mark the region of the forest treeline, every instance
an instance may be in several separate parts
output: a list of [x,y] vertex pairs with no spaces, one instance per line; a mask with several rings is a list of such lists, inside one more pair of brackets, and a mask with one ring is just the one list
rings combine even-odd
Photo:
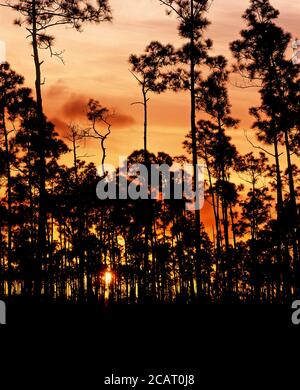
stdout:
[[[81,130],[81,124],[70,125],[67,138],[60,136],[53,123],[48,120],[43,106],[41,50],[49,50],[52,56],[62,56],[54,50],[55,26],[64,25],[80,31],[85,24],[111,22],[112,14],[108,1],[31,0],[27,1],[7,0],[0,4],[13,9],[17,16],[15,23],[28,31],[36,78],[34,92],[25,86],[24,79],[5,62],[0,68],[0,297],[11,298],[18,296],[47,300],[81,302],[87,301],[136,303],[155,302],[284,302],[299,293],[300,283],[299,252],[299,170],[296,164],[300,154],[300,67],[292,62],[288,55],[292,37],[277,24],[279,13],[268,0],[251,0],[243,16],[245,27],[230,47],[234,60],[231,65],[223,55],[211,56],[213,42],[206,36],[211,2],[207,0],[158,0],[178,21],[178,32],[184,43],[178,48],[155,41],[150,43],[142,54],[129,56],[130,70],[141,91],[144,120],[144,147],[128,156],[128,164],[143,163],[148,167],[152,164],[192,163],[194,168],[193,185],[196,189],[196,163],[204,163],[206,172],[205,202],[210,203],[214,227],[204,225],[201,210],[186,211],[185,200],[98,200],[95,189],[100,178],[95,164],[78,157],[78,149],[87,136],[99,142],[99,158],[104,166],[110,151],[106,149],[106,141],[112,130],[109,110],[93,97],[87,105],[88,129]],[[184,91],[190,100],[190,131],[183,142],[183,156],[171,156],[162,151],[156,154],[149,152],[147,148],[149,96],[166,91]],[[245,156],[241,154],[228,135],[228,130],[239,129],[239,120],[231,115],[228,87],[231,72],[243,78],[243,89],[256,87],[260,97],[258,106],[248,108],[253,120],[252,130],[257,139]],[[62,164],[59,159],[67,153],[71,153],[73,163],[69,166]],[[128,184],[134,179],[128,176]]]

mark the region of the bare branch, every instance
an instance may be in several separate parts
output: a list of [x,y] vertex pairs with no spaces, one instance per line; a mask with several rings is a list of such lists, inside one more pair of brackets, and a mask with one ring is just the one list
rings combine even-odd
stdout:
[[[253,148],[261,150],[267,154],[275,158],[275,155],[271,153],[265,149],[259,146],[253,144],[253,142],[249,139],[247,134],[247,130],[244,130],[244,134],[248,142],[250,143]],[[279,156],[280,156],[284,153],[280,153]]]

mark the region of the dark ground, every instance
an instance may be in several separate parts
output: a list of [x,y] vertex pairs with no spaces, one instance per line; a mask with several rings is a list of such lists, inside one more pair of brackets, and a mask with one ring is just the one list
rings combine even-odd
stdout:
[[[16,385],[20,381],[22,389],[26,383],[41,389],[47,388],[50,382],[53,389],[60,389],[65,382],[70,390],[81,378],[85,383],[78,388],[86,389],[103,388],[104,377],[113,373],[127,375],[143,375],[154,372],[165,374],[179,373],[184,374],[193,373],[197,380],[195,388],[202,389],[249,388],[270,390],[279,379],[285,381],[284,389],[290,389],[289,381],[297,377],[299,358],[293,358],[292,349],[299,356],[298,344],[300,327],[291,324],[291,310],[289,306],[250,305],[161,306],[157,305],[139,306],[114,306],[103,308],[96,305],[48,304],[32,304],[22,302],[7,304],[7,326],[2,327],[1,356],[8,370],[2,368],[1,373],[9,375],[9,381]],[[7,345],[6,350],[2,349],[4,341]],[[38,378],[41,373],[43,382],[39,382]]]

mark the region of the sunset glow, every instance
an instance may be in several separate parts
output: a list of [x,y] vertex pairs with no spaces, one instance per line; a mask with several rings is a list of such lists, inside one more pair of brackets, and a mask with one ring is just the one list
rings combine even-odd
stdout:
[[[73,388],[73,379],[85,387],[122,384],[130,388],[169,384],[207,389],[219,378],[223,389],[231,377],[241,390],[251,374],[253,388],[261,387],[264,372],[268,390],[272,374],[286,380],[295,371],[290,364],[286,376],[281,366],[296,354],[295,343],[281,342],[280,337],[300,327],[300,0],[0,0],[0,327],[12,329],[7,352],[2,353],[15,378],[18,372],[23,386],[24,373],[31,387],[38,382],[38,371],[55,386]],[[279,352],[279,344],[289,344],[294,351]],[[40,347],[40,352],[31,344],[35,337]],[[31,351],[38,362],[28,356]]]
[[31,1],[5,0],[0,5],[1,45],[7,51],[0,53],[0,220],[0,275],[0,293],[50,297],[83,302],[91,299],[110,305],[113,301],[129,304],[150,302],[183,303],[234,301],[281,302],[296,292],[300,281],[300,223],[299,219],[300,173],[300,69],[297,65],[300,3],[292,0],[80,0]]
[[104,277],[105,283],[108,287],[111,284],[113,276],[111,271],[106,271]]
[[[158,0],[111,0],[114,19],[112,23],[105,23],[98,26],[86,26],[82,34],[60,27],[55,29],[56,42],[55,47],[57,51],[64,50],[63,56],[65,65],[57,58],[50,58],[47,52],[42,52],[42,56],[45,61],[41,69],[45,78],[44,93],[44,102],[46,106],[46,114],[57,126],[60,133],[65,136],[69,122],[86,125],[85,112],[89,98],[96,98],[104,105],[114,110],[116,114],[113,122],[112,133],[107,145],[107,163],[117,164],[119,155],[127,155],[135,149],[142,149],[143,141],[142,127],[143,123],[142,107],[130,105],[142,98],[136,81],[129,72],[128,58],[131,53],[140,54],[151,40],[157,40],[179,46],[181,42],[177,35],[176,21],[175,17],[166,17],[164,6],[160,5]],[[182,141],[189,130],[189,100],[186,94],[167,93],[160,95],[151,95],[149,105],[149,149],[154,152],[162,150],[172,155],[182,154]],[[213,39],[214,45],[213,53],[226,55],[230,59],[229,43],[236,38],[244,23],[241,17],[248,4],[248,0],[228,0],[224,8],[224,0],[214,0],[207,18],[212,22],[206,34]],[[17,14],[7,9],[1,9],[0,17],[1,29],[1,38],[7,45],[7,59],[15,71],[25,75],[27,86],[34,87],[34,76],[30,45],[26,38],[26,30],[13,25],[12,21]],[[248,114],[248,108],[259,100],[257,90],[253,88],[247,90],[238,88],[239,80],[234,74],[229,86],[233,115],[242,121],[239,128],[230,132],[234,142],[239,146],[241,152],[248,152],[251,148],[245,139],[244,130],[250,127],[253,121]],[[281,11],[280,24],[295,37],[300,35],[298,16],[300,11],[300,3],[292,0],[275,0],[271,3]],[[87,154],[96,164],[100,163],[98,143],[90,139],[82,150],[82,154]],[[66,158],[71,161],[71,155]]]

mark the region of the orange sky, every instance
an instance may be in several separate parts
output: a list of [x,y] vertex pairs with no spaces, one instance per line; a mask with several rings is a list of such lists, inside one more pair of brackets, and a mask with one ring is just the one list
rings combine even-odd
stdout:
[[[47,116],[58,124],[73,121],[82,122],[84,106],[89,98],[99,99],[102,104],[114,109],[118,115],[108,146],[109,158],[110,162],[116,162],[119,154],[126,155],[136,148],[142,148],[143,143],[142,124],[142,107],[129,105],[140,97],[138,86],[128,71],[128,56],[132,53],[140,53],[151,40],[159,40],[165,43],[178,44],[175,18],[165,16],[164,7],[160,5],[158,0],[111,0],[114,17],[113,23],[86,27],[84,32],[80,33],[62,28],[56,28],[57,41],[56,46],[58,50],[64,49],[65,66],[56,58],[50,59],[45,52],[46,61],[43,69],[46,80],[44,88],[44,97]],[[151,97],[150,108],[149,146],[152,151],[163,150],[172,154],[182,154],[181,142],[188,130],[188,116],[189,104],[187,94],[169,94]],[[241,15],[248,5],[248,0],[214,0],[209,17],[212,23],[207,34],[214,40],[214,54],[225,54],[230,59],[228,44],[237,37],[242,25]],[[26,77],[27,84],[33,88],[33,67],[29,44],[25,41],[26,31],[12,25],[14,12],[2,8],[0,16],[0,38],[6,42],[8,60],[13,68]],[[230,92],[234,115],[242,120],[241,127],[249,127],[251,120],[247,115],[248,107],[255,103],[256,93],[253,89],[240,89],[234,86],[236,78],[233,74]],[[299,21],[300,13],[300,2],[293,0],[273,0],[273,5],[281,10],[280,24],[295,36],[300,35]],[[243,134],[243,130],[235,130],[232,135],[240,150],[245,153],[249,148]],[[90,144],[89,149],[93,149],[92,154],[97,154],[97,147]]]
[[[58,129],[63,133],[65,124],[72,121],[84,124],[84,108],[89,98],[98,99],[104,105],[114,110],[117,114],[107,147],[108,157],[107,162],[116,164],[120,155],[127,155],[135,149],[143,147],[142,106],[131,106],[132,102],[139,100],[140,94],[136,81],[128,71],[128,58],[131,53],[139,54],[151,40],[158,40],[164,43],[181,44],[177,36],[176,19],[166,16],[164,7],[160,5],[158,0],[110,0],[114,17],[113,23],[106,23],[99,26],[87,26],[82,34],[62,27],[52,31],[56,36],[56,50],[65,50],[64,54],[65,66],[57,58],[49,58],[48,53],[42,53],[46,60],[43,69],[45,78],[44,95],[45,109],[47,116],[58,125]],[[189,102],[187,94],[168,93],[160,96],[151,96],[149,126],[149,148],[152,152],[163,151],[175,155],[183,154],[182,142],[189,128]],[[214,0],[208,18],[212,23],[206,34],[214,40],[214,54],[224,54],[230,61],[229,43],[239,37],[239,32],[243,25],[241,16],[248,5],[248,0]],[[0,20],[0,39],[7,43],[7,60],[15,70],[25,76],[27,85],[33,87],[33,65],[29,46],[24,29],[13,26],[14,12],[1,7]],[[240,152],[245,153],[251,151],[251,147],[245,139],[243,129],[249,127],[252,120],[248,115],[248,108],[257,103],[257,95],[254,89],[240,89],[235,86],[236,76],[231,76],[230,95],[233,108],[233,115],[241,120],[241,129],[229,131]],[[296,0],[272,0],[273,5],[281,11],[280,24],[295,37],[300,35],[300,2]],[[90,140],[86,147],[82,146],[82,154],[88,153],[97,164],[101,161],[99,146]]]

